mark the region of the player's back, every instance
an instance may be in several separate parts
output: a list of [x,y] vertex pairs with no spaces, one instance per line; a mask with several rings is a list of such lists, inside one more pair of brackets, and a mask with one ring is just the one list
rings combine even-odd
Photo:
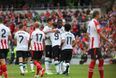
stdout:
[[9,37],[11,33],[10,34],[10,29],[6,26],[4,24],[0,24],[0,49],[8,49],[8,37]]
[[36,30],[32,32],[31,37],[31,49],[34,50],[38,51],[39,50],[43,50],[43,44],[45,37],[44,32],[40,31],[42,30],[37,29]]
[[17,50],[26,51],[28,50],[28,46],[29,38],[29,34],[26,32],[21,30],[20,32],[20,30],[15,33],[15,38],[17,42]]
[[60,46],[61,44],[61,36],[60,32],[54,32],[50,34],[50,39],[52,43],[52,47],[57,45]]
[[100,32],[100,25],[96,19],[93,19],[89,22],[87,31],[88,33],[90,38],[89,43],[89,48],[99,48],[100,46],[100,37],[98,33]]
[[72,49],[72,47],[73,49],[72,44],[75,39],[74,35],[70,32],[66,32],[62,34],[62,40],[64,40],[64,42],[62,46],[62,50],[67,49]]
[[99,37],[97,30],[97,27],[96,29],[97,25],[94,24],[98,22],[94,19],[93,19],[89,22],[87,32],[88,32],[90,37]]

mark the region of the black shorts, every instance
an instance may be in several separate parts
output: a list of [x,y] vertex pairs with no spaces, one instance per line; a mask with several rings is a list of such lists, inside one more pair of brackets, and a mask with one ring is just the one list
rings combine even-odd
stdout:
[[42,57],[43,53],[43,51],[32,51],[31,53],[33,61],[34,60],[36,60],[40,61]]
[[52,58],[53,57],[52,46],[50,45],[46,45],[45,54],[46,57]]
[[59,46],[54,46],[53,48],[52,46],[53,57],[54,59],[59,60],[60,54],[61,54],[61,50]]
[[7,57],[7,56],[9,49],[0,49],[0,59],[6,59]]
[[64,61],[68,63],[71,61],[72,55],[72,49],[64,49],[66,50],[62,50],[61,55],[61,61]]
[[27,57],[31,57],[31,52],[30,51],[27,53]]
[[16,55],[18,59],[20,57],[27,58],[28,56],[28,51],[16,51]]
[[88,51],[91,56],[91,59],[95,59],[94,60],[102,58],[102,56],[101,49],[99,48],[94,48],[92,49],[91,49]]

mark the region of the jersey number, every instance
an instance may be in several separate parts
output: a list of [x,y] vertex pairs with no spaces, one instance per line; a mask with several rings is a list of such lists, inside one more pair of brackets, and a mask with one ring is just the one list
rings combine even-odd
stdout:
[[2,38],[5,38],[6,36],[5,37],[6,31],[7,30],[3,29],[1,30],[2,34]]
[[59,39],[59,35],[60,34],[56,33],[53,35],[55,36],[55,40],[58,40]]
[[19,35],[20,41],[19,40],[20,44],[23,40],[25,38],[21,35]]
[[67,37],[67,44],[71,44],[72,38],[73,37]]
[[36,34],[36,41],[41,41],[42,39],[42,34]]

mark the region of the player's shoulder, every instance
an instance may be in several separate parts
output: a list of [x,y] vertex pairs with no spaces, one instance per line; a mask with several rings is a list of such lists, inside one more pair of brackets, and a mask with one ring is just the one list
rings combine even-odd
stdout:
[[45,27],[44,25],[44,29],[48,29],[50,28],[46,25]]
[[1,28],[3,28],[9,31],[10,29],[10,28],[3,24],[0,24],[1,26]]
[[25,34],[29,35],[29,34],[26,30],[25,32],[24,30]]
[[44,26],[43,32],[44,31],[48,31],[46,30],[52,29],[48,26]]

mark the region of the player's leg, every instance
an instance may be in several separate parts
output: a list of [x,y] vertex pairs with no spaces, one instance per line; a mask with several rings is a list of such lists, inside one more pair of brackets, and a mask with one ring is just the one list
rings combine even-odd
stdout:
[[91,60],[89,66],[88,74],[88,78],[92,78],[94,69],[96,62],[96,49],[90,49],[89,52],[91,56]]
[[60,73],[62,73],[66,70],[66,66],[65,62],[66,56],[65,50],[62,50],[61,52],[60,59],[61,57],[60,62]]
[[[0,62],[0,78],[2,78],[2,70],[1,59]],[[2,57],[2,51],[0,49],[0,60]]]
[[66,68],[64,72],[62,73],[68,75],[70,66],[70,62],[72,57],[72,49],[68,49],[67,48],[66,52],[65,56],[66,54],[65,64]]
[[2,67],[0,62],[0,78],[2,78]]
[[45,68],[46,74],[49,74],[47,75],[52,74],[53,74],[50,69],[52,61],[51,57],[52,59],[52,47],[47,45],[46,47],[45,56]]
[[33,60],[34,64],[36,67],[36,75],[35,75],[37,78],[40,73],[41,78],[44,74],[44,68],[42,68],[42,66],[39,60],[42,58],[43,52],[39,51],[35,51],[33,54]]
[[59,46],[54,46],[52,49],[53,53],[54,63],[56,69],[56,73],[59,74],[60,74],[60,70],[59,72],[60,67],[58,66],[60,66],[59,63],[60,65],[59,59],[59,55],[60,49],[59,51]]
[[28,73],[27,65],[28,59],[28,52],[26,51],[24,51],[23,56],[23,66],[25,73]]
[[0,56],[1,70],[3,71],[1,72],[4,76],[4,78],[8,78],[7,68],[5,59],[6,59],[8,51],[7,49],[2,49],[2,53],[1,51],[2,55],[1,53],[2,56]]
[[32,72],[34,72],[34,65],[32,59],[31,54],[32,53],[28,52],[28,64],[30,65],[31,71]]
[[17,51],[16,54],[18,58],[20,71],[22,76],[23,74],[24,76],[25,71],[24,71],[23,58],[23,52],[21,51]]
[[100,78],[104,78],[104,58],[103,60],[100,48],[97,49],[98,61],[99,61],[98,68],[100,76]]

